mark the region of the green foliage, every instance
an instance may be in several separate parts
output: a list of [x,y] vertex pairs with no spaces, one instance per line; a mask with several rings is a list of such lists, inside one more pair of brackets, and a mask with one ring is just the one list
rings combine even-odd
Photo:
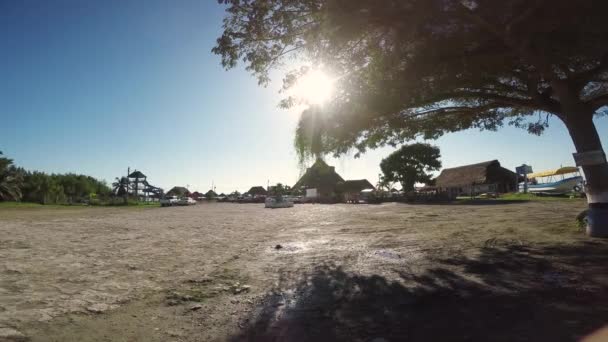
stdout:
[[35,171],[25,173],[23,187],[24,201],[46,204],[78,203],[87,202],[94,198],[98,202],[109,195],[110,190],[105,183],[89,176],[72,174],[54,174],[50,175],[42,172]]
[[543,196],[532,193],[523,193],[517,192],[519,193],[509,193],[503,194],[498,198],[499,200],[516,201],[584,201],[584,199],[578,198],[571,198],[566,196],[560,195],[551,196],[549,195],[545,195]]
[[121,178],[116,177],[115,182],[112,183],[112,193],[118,196],[126,196],[128,192],[127,190],[129,182],[128,178],[126,177],[119,177]]
[[33,171],[35,172],[28,172],[24,178],[23,191],[24,193],[23,200],[27,202],[32,202],[42,204],[50,204],[65,203],[68,197],[65,195],[63,186],[58,182],[56,177],[51,176],[41,172]]
[[441,167],[439,148],[428,144],[416,143],[415,144],[405,145],[381,161],[380,167],[383,173],[381,183],[399,182],[404,191],[410,191],[414,189],[415,183],[427,183],[431,182],[431,177],[430,172],[439,170]]
[[22,196],[21,187],[23,180],[22,171],[14,166],[12,159],[2,157],[2,152],[0,152],[0,201],[19,201]]
[[283,185],[282,183],[278,183],[275,185],[270,187],[269,191],[269,195],[274,196],[281,196],[286,195],[291,193],[292,191],[291,187],[287,185]]
[[42,204],[53,204],[76,203],[88,201],[92,196],[98,199],[107,197],[110,192],[110,190],[104,182],[89,176],[72,174],[54,174],[50,175],[45,173],[36,171],[30,172],[12,165],[12,160],[4,158],[0,158],[0,199],[5,200],[32,202]]
[[[567,1],[483,0],[389,0],[380,2],[368,0],[219,0],[228,7],[223,32],[212,52],[222,56],[222,65],[231,69],[241,60],[263,85],[268,81],[268,73],[288,57],[295,57],[315,68],[324,68],[337,77],[335,99],[322,108],[311,108],[303,113],[296,134],[295,146],[302,160],[328,153],[339,155],[355,148],[359,153],[387,144],[393,146],[418,137],[432,139],[446,133],[472,128],[495,130],[506,124],[526,128],[530,133],[539,134],[547,127],[551,114],[568,124],[580,120],[589,120],[608,104],[608,52],[606,48],[608,2],[600,0]],[[290,88],[307,69],[289,72],[284,79],[284,88]],[[297,104],[298,99],[286,98],[281,104],[288,107]]]

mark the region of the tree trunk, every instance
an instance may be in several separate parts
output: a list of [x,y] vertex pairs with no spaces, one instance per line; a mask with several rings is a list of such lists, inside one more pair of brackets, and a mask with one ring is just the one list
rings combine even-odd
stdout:
[[[585,190],[587,197],[589,208],[587,231],[588,235],[595,237],[608,237],[608,165],[605,160],[603,162],[595,165],[581,165],[586,181],[586,186]],[[600,139],[592,119],[593,115],[589,110],[584,109],[577,112],[579,113],[570,113],[564,121],[567,128],[574,143],[577,153],[581,153],[595,151],[603,151]]]

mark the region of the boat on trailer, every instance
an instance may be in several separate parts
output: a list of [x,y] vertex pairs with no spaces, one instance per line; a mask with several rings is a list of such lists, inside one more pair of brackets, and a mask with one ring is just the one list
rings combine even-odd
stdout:
[[[528,182],[528,192],[532,193],[547,194],[563,194],[573,192],[581,192],[583,188],[583,180],[577,167],[568,166],[553,170],[527,174]],[[524,192],[524,184],[523,182],[519,184],[519,191]]]

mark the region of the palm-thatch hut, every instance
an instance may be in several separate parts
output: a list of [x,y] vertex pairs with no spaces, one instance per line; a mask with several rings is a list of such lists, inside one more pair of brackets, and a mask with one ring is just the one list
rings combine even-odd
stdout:
[[337,184],[337,191],[342,197],[343,201],[353,203],[358,203],[362,198],[362,191],[367,190],[375,190],[375,187],[366,179],[359,180],[348,180]]
[[255,197],[263,196],[267,196],[268,193],[266,189],[262,186],[252,186],[247,193],[252,196]]
[[472,196],[484,193],[504,193],[516,190],[515,185],[517,177],[515,173],[501,166],[497,159],[480,163],[445,169],[441,173],[436,179],[436,186],[440,192],[447,193],[449,197],[453,198],[457,196]]
[[307,190],[315,190],[313,191],[307,191],[307,197],[314,197],[318,200],[323,201],[333,201],[337,199],[337,185],[345,180],[336,172],[334,167],[329,165],[320,158],[315,161],[315,162],[305,173],[292,188],[296,190],[304,189]]
[[197,191],[195,191],[193,192],[188,196],[196,200],[201,200],[204,196],[205,195]]
[[166,195],[169,196],[174,196],[181,197],[190,196],[190,192],[187,188],[178,186],[176,186],[169,190]]
[[209,190],[209,191],[205,193],[204,197],[207,199],[213,199],[218,197],[217,193],[215,191],[211,190]]

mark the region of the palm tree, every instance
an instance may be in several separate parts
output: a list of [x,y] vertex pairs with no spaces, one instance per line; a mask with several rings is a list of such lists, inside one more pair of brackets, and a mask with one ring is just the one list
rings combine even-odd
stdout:
[[127,202],[128,190],[127,192],[129,180],[125,177],[116,177],[116,182],[112,183],[113,189],[113,193],[117,196],[123,196],[124,200],[125,205]]
[[[20,200],[22,195],[21,191],[21,187],[23,180],[22,174],[16,167],[12,165],[12,160],[4,157],[0,157],[0,200],[11,200],[16,201]],[[1,151],[0,155],[2,155]]]

